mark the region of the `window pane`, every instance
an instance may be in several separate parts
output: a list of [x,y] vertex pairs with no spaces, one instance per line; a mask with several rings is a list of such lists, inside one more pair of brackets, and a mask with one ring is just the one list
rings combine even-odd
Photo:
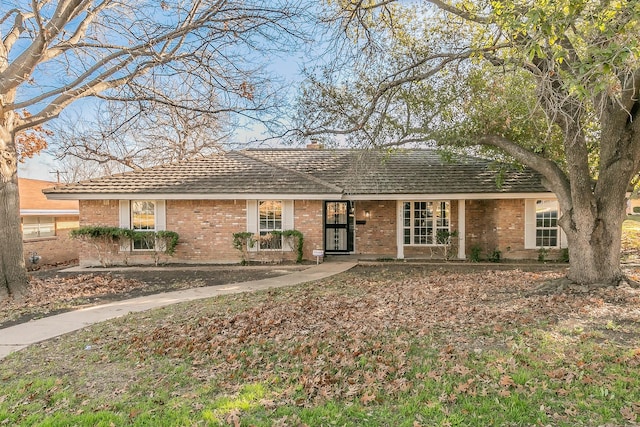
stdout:
[[332,229],[328,229],[326,233],[325,248],[328,250],[339,251],[343,251],[347,250],[347,228],[334,228]]
[[38,217],[23,217],[22,222],[23,238],[26,239],[31,238],[35,238],[39,237]]
[[424,202],[416,201],[414,202],[403,202],[403,208],[404,244],[427,245],[442,244],[442,239],[437,239],[438,233],[448,233],[450,224],[450,203],[445,201],[429,202]]
[[536,203],[536,246],[541,247],[557,247],[559,243],[558,235],[559,237],[558,219],[559,211],[558,202],[554,200],[538,200]]
[[23,239],[26,239],[42,237],[51,237],[55,236],[55,217],[43,216],[26,216],[22,218],[22,225]]
[[260,231],[260,249],[282,249],[282,239],[281,235],[275,235],[267,231]]
[[153,250],[155,246],[155,238],[153,233],[140,233],[145,235],[140,236],[136,236],[133,240],[133,249],[138,250]]
[[137,230],[155,230],[155,202],[151,201],[132,201],[131,207],[132,211],[131,213],[132,217],[131,219],[132,229]]
[[42,221],[39,225],[39,236],[42,237],[48,237],[55,236],[55,224],[52,222],[42,223]]
[[[149,232],[155,231],[155,201],[137,200],[131,201],[131,228],[136,231]],[[133,239],[132,246],[133,250],[153,250],[155,246],[155,233],[145,234],[137,236]]]
[[[282,231],[282,201],[259,201],[259,235],[260,237],[259,248],[267,250],[270,249],[282,249],[282,235],[273,235],[271,231]],[[333,204],[328,204],[327,207],[328,213],[332,212],[330,206]],[[330,218],[329,214],[326,218]]]

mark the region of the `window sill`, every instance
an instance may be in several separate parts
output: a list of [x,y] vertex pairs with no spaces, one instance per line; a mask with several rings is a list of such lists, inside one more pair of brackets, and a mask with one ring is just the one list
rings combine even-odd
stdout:
[[49,236],[45,237],[39,237],[27,238],[23,238],[23,242],[33,242],[46,241],[57,240],[58,238],[58,236]]

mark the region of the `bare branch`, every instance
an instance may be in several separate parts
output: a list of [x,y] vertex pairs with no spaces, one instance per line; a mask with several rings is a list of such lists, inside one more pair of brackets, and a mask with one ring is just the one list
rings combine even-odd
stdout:
[[426,0],[430,3],[435,5],[440,9],[448,12],[454,15],[462,18],[469,22],[473,22],[481,24],[487,24],[491,23],[491,19],[487,17],[483,16],[479,16],[475,14],[470,13],[459,8],[454,7],[441,0]]

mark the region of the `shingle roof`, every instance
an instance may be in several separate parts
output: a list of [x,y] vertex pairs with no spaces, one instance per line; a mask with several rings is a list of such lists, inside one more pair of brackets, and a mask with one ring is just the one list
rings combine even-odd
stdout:
[[346,194],[432,194],[549,192],[541,183],[541,175],[529,169],[519,170],[512,168],[506,169],[502,177],[501,185],[498,185],[498,173],[491,160],[459,156],[446,162],[436,150],[400,150],[388,153],[375,150],[247,150],[248,155],[272,164],[282,166],[308,174],[325,181],[331,182],[343,189]]
[[241,152],[234,151],[223,154],[165,165],[105,177],[53,188],[44,192],[48,194],[87,194],[91,193],[112,194],[170,194],[211,193],[215,194],[234,193],[246,194],[259,193],[267,193],[302,194],[307,193],[330,194],[341,193],[336,187],[320,182],[316,178],[294,171],[271,165],[259,160],[246,156]]
[[219,155],[110,176],[46,190],[46,194],[151,194],[317,194],[373,195],[378,194],[436,194],[549,192],[542,184],[540,175],[530,170],[509,169],[504,173],[501,187],[497,185],[497,172],[492,169],[490,160],[468,157],[459,157],[451,161],[444,161],[437,152],[430,150],[402,150],[391,153],[358,150],[261,149],[251,149]]

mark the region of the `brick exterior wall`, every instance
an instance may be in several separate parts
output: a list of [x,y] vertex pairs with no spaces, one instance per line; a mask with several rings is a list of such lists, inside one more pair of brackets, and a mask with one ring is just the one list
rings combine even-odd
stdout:
[[[356,220],[361,221],[366,221],[366,224],[356,224],[356,253],[364,255],[374,255],[381,258],[386,257],[393,258],[397,257],[397,201],[357,201],[356,206]],[[404,245],[404,258],[441,258],[445,256],[443,247],[433,246],[416,246]],[[457,229],[458,201],[451,201],[451,232]],[[365,212],[369,211],[370,217],[365,219]],[[454,253],[457,258],[457,248]],[[450,255],[452,247],[448,249]]]
[[521,199],[505,199],[503,200],[466,200],[466,248],[467,258],[471,253],[471,249],[475,246],[481,248],[481,257],[486,258],[488,253],[496,249],[500,251],[503,259],[537,259],[537,250],[524,248],[525,230],[525,201]]
[[[355,229],[355,250],[357,254],[375,255],[394,258],[397,256],[396,228],[396,201],[357,201],[355,208],[356,221],[366,221],[366,224],[356,224]],[[369,212],[370,218],[365,218],[365,212]]]
[[246,200],[166,200],[166,225],[168,230],[176,231],[180,237],[172,262],[203,262],[236,263],[240,261],[240,254],[233,246],[233,233],[246,231]]
[[[79,219],[75,216],[64,216],[55,218],[56,235],[51,237],[31,238],[23,240],[23,248],[25,263],[28,269],[34,269],[44,265],[55,265],[71,263],[75,263],[79,257],[79,242],[69,236],[70,231],[78,227]],[[33,252],[41,257],[37,264],[31,264],[30,259]]]
[[294,205],[294,227],[303,234],[304,238],[304,247],[303,245],[304,259],[308,260],[315,259],[312,254],[314,249],[323,249],[324,245],[323,228],[324,224],[323,201],[316,200],[312,201],[295,200]]
[[[238,263],[241,257],[239,252],[233,248],[233,233],[246,231],[246,200],[166,200],[166,229],[179,233],[180,240],[173,258],[162,258],[162,262],[187,263]],[[472,247],[477,245],[483,249],[483,256],[495,249],[501,250],[503,258],[537,258],[537,250],[524,250],[524,200],[466,200],[466,252],[468,257]],[[396,218],[396,201],[357,201],[355,205],[356,221],[366,221],[366,224],[355,224],[355,250],[357,254],[393,258],[397,257]],[[312,250],[324,247],[324,214],[322,201],[295,200],[294,205],[294,227],[304,234],[304,259],[313,260]],[[80,225],[119,226],[119,201],[80,201]],[[268,251],[250,251],[250,260],[261,262],[280,262],[284,260],[295,260],[296,252]],[[138,252],[120,252],[119,248],[114,247],[114,263],[126,263],[133,264],[154,262],[153,254]],[[404,245],[405,258],[442,258],[444,254],[441,247],[425,247]],[[81,243],[81,265],[97,265],[97,252],[86,243]],[[458,201],[452,200],[451,205],[451,231],[458,230]],[[455,243],[449,250],[449,257],[458,257]],[[371,214],[365,219],[365,211]]]
[[[24,240],[23,245],[25,264],[30,271],[44,265],[57,265],[77,262],[79,255],[79,249],[80,245],[78,241],[69,237],[70,230],[64,229],[59,231],[57,236]],[[29,259],[32,253],[36,253],[42,258],[34,266]]]
[[[240,252],[233,247],[233,233],[247,231],[246,200],[166,200],[166,229],[179,233],[179,243],[172,258],[161,254],[159,262],[184,263],[238,263],[241,258]],[[304,259],[313,259],[312,250],[323,246],[323,201],[295,201],[294,227],[304,234]],[[80,201],[80,219],[82,225],[119,227],[119,201]],[[147,264],[155,262],[153,254],[141,251],[123,252],[115,244],[105,256],[108,262],[114,264]],[[259,262],[273,262],[292,261],[296,259],[296,253],[291,251],[249,251],[249,260]],[[95,266],[100,264],[96,248],[86,242],[80,242],[82,248],[80,264],[84,266]]]
[[[79,200],[79,215],[80,226],[94,226],[119,227],[119,202],[116,200]],[[86,241],[78,241],[79,251],[79,266],[100,266],[98,250],[95,246]],[[121,256],[117,245],[113,245],[99,255],[106,258],[107,262],[113,260],[114,263],[119,264],[124,263]]]

